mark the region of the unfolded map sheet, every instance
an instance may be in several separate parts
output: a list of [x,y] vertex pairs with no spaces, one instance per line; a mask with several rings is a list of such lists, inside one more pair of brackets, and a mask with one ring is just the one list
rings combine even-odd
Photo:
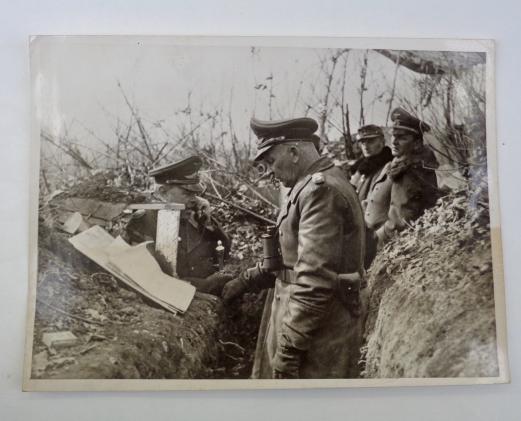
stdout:
[[188,308],[195,294],[195,287],[186,282],[165,274],[147,248],[147,243],[143,243],[136,246],[131,246],[120,237],[114,238],[102,228],[96,225],[81,233],[68,239],[75,248],[133,289],[170,311],[175,313],[179,312],[184,313]]

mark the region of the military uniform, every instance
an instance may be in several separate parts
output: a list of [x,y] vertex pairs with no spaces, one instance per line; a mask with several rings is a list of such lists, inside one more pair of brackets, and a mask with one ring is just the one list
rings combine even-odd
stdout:
[[[410,222],[415,220],[423,214],[424,210],[434,206],[438,197],[437,182],[435,171],[425,167],[421,157],[411,157],[398,168],[397,161],[387,164],[382,175],[375,186],[374,194],[371,200],[374,200],[373,206],[367,208],[372,212],[369,216],[374,222],[374,226],[379,227],[376,232],[378,238],[384,243],[395,231],[400,231],[407,227]],[[389,201],[388,210],[385,218],[381,217],[383,213],[382,201]]]
[[365,205],[364,216],[367,226],[375,231],[380,244],[386,242],[395,232],[403,230],[411,222],[421,216],[424,210],[434,205],[438,196],[437,181],[435,171],[424,164],[423,133],[431,129],[428,125],[400,108],[396,108],[390,115],[393,122],[393,132],[398,132],[412,133],[418,137],[417,149],[412,153],[405,156],[396,157],[382,169],[367,197]]
[[[363,206],[369,192],[373,187],[376,180],[386,163],[392,160],[392,155],[390,149],[384,146],[381,152],[373,156],[359,158],[351,168],[352,175],[351,182],[354,187]],[[362,142],[377,138],[381,138],[384,142],[384,133],[380,127],[373,125],[367,125],[360,128],[357,135],[358,142]]]
[[[388,210],[389,202],[385,200],[386,196],[378,196],[381,186],[377,185],[377,181],[381,175],[382,171],[386,164],[392,160],[391,150],[385,145],[382,150],[377,154],[369,157],[363,157],[356,162],[350,170],[354,173],[351,178],[351,183],[355,188],[364,211],[364,217],[367,229],[366,244],[365,267],[368,268],[376,256],[377,246],[373,230],[376,226],[374,204],[370,205],[368,211],[368,196],[375,189],[373,195],[377,195],[382,203],[380,209]],[[376,138],[381,138],[384,142],[384,135],[383,131],[380,127],[373,125],[368,125],[361,127],[358,131],[358,142],[369,141]],[[384,221],[386,215],[379,215],[380,222]],[[374,196],[370,200],[374,202]]]
[[[177,262],[177,273],[180,278],[205,278],[214,273],[218,264],[216,250],[219,240],[225,248],[225,257],[229,254],[230,240],[218,223],[213,217],[207,224],[201,224],[196,221],[193,215],[187,215],[187,211],[182,211],[180,220]],[[151,210],[135,212],[126,228],[127,236],[131,242],[156,241],[157,211]]]
[[388,218],[391,196],[392,180],[386,175],[390,164],[386,164],[375,178],[373,185],[367,196],[366,200],[363,202],[364,214],[364,219],[368,228],[371,230],[376,230],[382,226]]
[[[210,204],[205,200],[195,196],[185,205],[186,209],[181,212],[177,260],[177,273],[180,278],[195,281],[199,278],[205,278],[214,273],[218,264],[216,250],[219,240],[223,244],[225,257],[229,254],[230,240],[216,220],[210,214],[209,210]],[[176,185],[195,194],[204,190],[199,181],[198,173],[203,161],[195,155],[182,161],[152,169],[148,175],[154,177],[156,183],[162,185]],[[126,235],[131,242],[155,241],[157,226],[157,210],[141,210],[134,213],[126,228]]]
[[[271,378],[282,360],[298,356],[298,376],[302,378],[350,378],[359,376],[357,365],[362,334],[361,319],[359,315],[359,287],[348,291],[337,278],[340,273],[362,272],[365,236],[362,212],[357,196],[342,170],[326,158],[321,158],[312,165],[289,192],[278,218],[277,225],[283,262],[283,268],[275,274],[247,280],[250,287],[274,287],[273,300],[265,305],[271,307],[263,314],[252,378]],[[277,128],[268,131],[263,123],[253,120],[252,127],[257,134],[264,129],[267,133],[264,142],[285,133]],[[308,127],[309,132],[315,126],[299,119],[279,123],[293,129],[299,125]],[[261,144],[259,148],[260,152],[268,150]],[[293,132],[284,138],[296,138]]]

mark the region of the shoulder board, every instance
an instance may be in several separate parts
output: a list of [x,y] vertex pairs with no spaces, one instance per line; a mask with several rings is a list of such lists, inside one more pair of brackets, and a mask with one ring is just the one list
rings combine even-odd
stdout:
[[326,181],[322,172],[318,172],[314,174],[313,174],[311,178],[313,182],[314,183],[318,185],[322,184]]

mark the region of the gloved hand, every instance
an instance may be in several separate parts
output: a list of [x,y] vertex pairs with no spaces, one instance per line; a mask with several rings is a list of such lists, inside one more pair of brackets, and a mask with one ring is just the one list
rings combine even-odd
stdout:
[[247,285],[245,282],[242,273],[239,277],[230,281],[225,284],[221,295],[225,303],[225,304],[229,304],[232,300],[241,295],[248,289]]
[[273,379],[294,379],[299,378],[299,372],[301,361],[302,351],[292,347],[279,346],[276,352],[273,362]]
[[222,292],[224,285],[233,278],[233,274],[222,272],[217,272],[205,278],[192,278],[192,277],[183,279],[189,282],[196,287],[199,292],[220,296]]

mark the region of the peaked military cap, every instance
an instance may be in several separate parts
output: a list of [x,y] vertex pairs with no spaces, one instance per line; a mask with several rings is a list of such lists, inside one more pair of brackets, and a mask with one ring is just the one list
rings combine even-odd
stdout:
[[430,126],[426,123],[420,120],[409,113],[402,108],[398,107],[391,112],[391,119],[393,123],[392,130],[393,128],[393,132],[398,131],[404,131],[422,136],[426,132],[430,131]]
[[372,125],[366,125],[359,128],[357,137],[359,141],[371,139],[380,137],[384,137],[384,134],[382,128],[378,126],[374,125],[370,124]]
[[259,143],[257,147],[257,153],[254,160],[259,160],[263,154],[275,145],[295,141],[305,141],[312,142],[318,148],[320,138],[313,133],[318,129],[318,123],[313,119],[305,117],[301,118],[273,121],[262,121],[252,117],[250,125],[254,133],[259,139]]
[[192,185],[199,184],[199,179],[198,172],[202,165],[202,159],[198,156],[192,156],[188,158],[174,163],[161,166],[150,170],[149,175],[155,179],[156,183],[161,184]]

